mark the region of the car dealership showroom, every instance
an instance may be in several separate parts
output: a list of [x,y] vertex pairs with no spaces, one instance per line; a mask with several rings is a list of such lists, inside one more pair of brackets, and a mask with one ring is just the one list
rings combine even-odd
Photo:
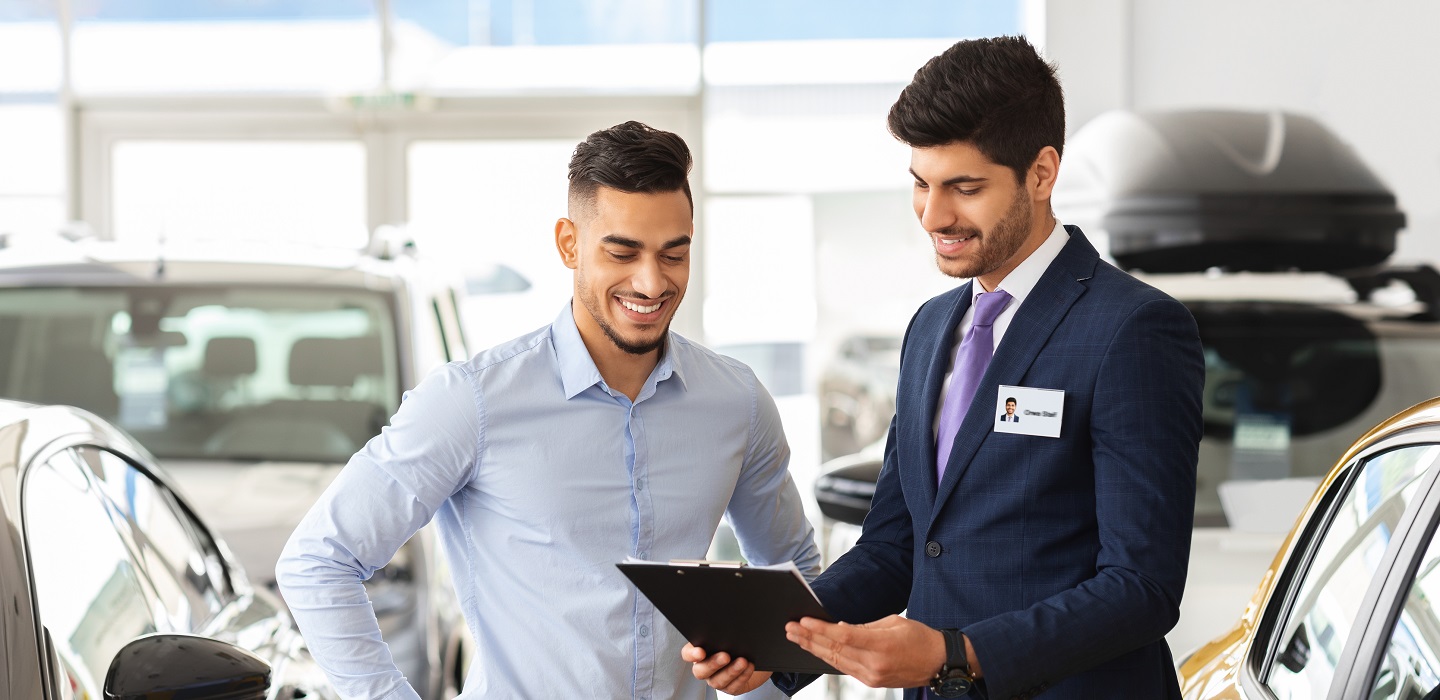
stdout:
[[[0,0],[0,586],[0,700],[410,698],[1103,698],[1436,700],[1440,692],[1440,432],[1440,51],[1440,4],[1421,0]],[[942,130],[916,141],[920,113]]]

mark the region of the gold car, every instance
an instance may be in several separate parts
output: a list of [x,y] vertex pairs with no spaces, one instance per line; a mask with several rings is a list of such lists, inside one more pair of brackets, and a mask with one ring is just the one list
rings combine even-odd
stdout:
[[1440,399],[1429,400],[1391,417],[1356,441],[1327,475],[1288,536],[1236,627],[1195,651],[1180,666],[1183,695],[1187,700],[1216,699],[1276,700],[1309,699],[1440,700],[1440,613],[1430,595],[1440,598],[1440,541],[1434,541],[1440,506]]

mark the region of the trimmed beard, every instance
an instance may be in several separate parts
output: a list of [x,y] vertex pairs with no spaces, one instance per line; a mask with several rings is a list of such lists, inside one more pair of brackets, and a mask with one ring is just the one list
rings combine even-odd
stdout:
[[588,284],[583,271],[576,269],[576,279],[578,296],[592,318],[611,342],[625,353],[635,355],[644,355],[663,347],[668,337],[669,321],[667,321],[661,333],[655,340],[644,343],[634,343],[622,338],[614,328],[603,318],[597,301]]
[[[1018,188],[1010,207],[1000,221],[989,231],[981,235],[982,242],[994,244],[980,247],[979,256],[970,266],[955,273],[947,271],[944,264],[948,260],[936,254],[937,266],[943,274],[957,278],[974,278],[988,273],[1000,267],[1022,247],[1030,232],[1033,221],[1033,214],[1025,188]],[[979,229],[972,227],[953,227],[936,232],[943,238],[956,238],[980,234]]]

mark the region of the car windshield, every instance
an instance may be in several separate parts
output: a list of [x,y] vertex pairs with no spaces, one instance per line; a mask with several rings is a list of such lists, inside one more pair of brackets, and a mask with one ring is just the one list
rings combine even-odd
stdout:
[[1204,438],[1200,444],[1195,525],[1200,526],[1236,525],[1235,519],[1268,507],[1264,499],[1246,499],[1246,490],[1229,487],[1278,479],[1323,477],[1353,442],[1373,426],[1401,410],[1432,397],[1440,381],[1440,324],[1422,320],[1363,320],[1341,311],[1305,304],[1262,302],[1187,302],[1199,325],[1205,355]]
[[379,430],[400,401],[393,308],[380,292],[344,288],[298,287],[0,288],[0,396],[41,403],[69,404],[85,408],[127,429],[158,457],[211,460],[274,460],[343,462]]

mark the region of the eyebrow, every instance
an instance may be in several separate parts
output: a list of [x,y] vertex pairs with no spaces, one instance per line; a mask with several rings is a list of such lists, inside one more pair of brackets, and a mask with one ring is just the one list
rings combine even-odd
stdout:
[[[606,236],[601,239],[601,243],[621,246],[641,250],[645,247],[643,243],[637,240],[617,235],[612,234]],[[666,250],[691,244],[691,236],[687,235],[683,235],[666,242],[660,246],[661,250]]]
[[[940,184],[944,186],[967,183],[986,182],[989,178],[965,175],[960,175],[946,180]],[[917,180],[923,183],[925,180],[915,173],[913,169],[909,169],[910,174]]]

